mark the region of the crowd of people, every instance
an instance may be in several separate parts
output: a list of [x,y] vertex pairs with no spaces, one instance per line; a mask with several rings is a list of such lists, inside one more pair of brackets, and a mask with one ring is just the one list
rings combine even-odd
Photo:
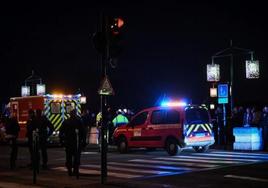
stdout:
[[[237,107],[234,107],[231,112],[231,116],[230,117],[226,119],[226,126],[224,126],[224,124],[223,109],[219,106],[215,111],[215,136],[218,141],[218,143],[223,144],[229,144],[233,142],[234,140],[232,131],[234,127],[256,127],[260,129],[262,133],[262,137],[263,145],[264,150],[268,150],[268,106],[264,106],[263,108],[253,107],[247,107],[245,108],[241,106]],[[220,136],[223,135],[225,136]]]

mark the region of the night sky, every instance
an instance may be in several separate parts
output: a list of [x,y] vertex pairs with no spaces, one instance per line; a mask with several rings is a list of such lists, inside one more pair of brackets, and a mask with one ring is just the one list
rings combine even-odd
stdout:
[[[101,79],[100,56],[94,48],[92,41],[92,34],[97,31],[100,11],[104,10],[107,14],[122,17],[126,23],[122,31],[123,37],[123,50],[117,60],[117,68],[108,67],[108,74],[116,95],[107,99],[111,105],[117,107],[123,105],[137,110],[149,106],[153,106],[160,98],[167,97],[177,98],[182,97],[188,98],[195,103],[207,102],[209,98],[209,84],[206,80],[206,65],[211,63],[211,56],[219,51],[229,47],[231,38],[234,46],[255,50],[255,59],[260,60],[261,77],[257,80],[245,80],[245,65],[244,61],[250,57],[238,55],[234,57],[235,69],[235,90],[237,103],[246,104],[258,103],[263,104],[268,102],[268,93],[267,74],[268,68],[267,33],[268,13],[263,3],[239,1],[235,3],[228,3],[224,1],[218,1],[218,3],[179,3],[175,1],[161,1],[157,3],[153,1],[143,1],[130,3],[125,1],[113,1],[113,3],[101,3],[101,1],[87,1],[87,4],[79,3],[24,3],[10,3],[1,5],[0,55],[1,69],[0,75],[1,85],[1,102],[7,101],[9,97],[20,96],[20,88],[26,78],[31,75],[32,70],[43,79],[49,93],[61,92],[67,94],[75,93],[80,89],[87,97],[89,108],[96,109],[99,103],[97,92]],[[229,78],[229,67],[230,57],[215,60],[221,65],[221,81],[226,82]]]

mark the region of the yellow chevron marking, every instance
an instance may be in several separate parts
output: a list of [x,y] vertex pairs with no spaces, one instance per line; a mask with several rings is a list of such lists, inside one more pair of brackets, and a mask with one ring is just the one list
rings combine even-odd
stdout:
[[209,124],[205,124],[205,125],[210,133],[212,133],[211,126],[210,128]]
[[194,128],[194,132],[196,132],[200,126],[202,124],[197,124],[195,130]]
[[55,124],[56,129],[59,129],[61,125],[61,118],[59,118]]
[[60,114],[57,114],[55,118],[52,120],[52,124],[54,124],[55,121],[59,119],[60,119]]
[[191,127],[189,128],[186,135],[188,136],[194,127],[194,124],[193,124],[189,126]]
[[201,124],[201,126],[206,132],[207,130],[207,128],[203,125],[205,124]]
[[54,118],[55,114],[52,114],[49,119],[50,121]]

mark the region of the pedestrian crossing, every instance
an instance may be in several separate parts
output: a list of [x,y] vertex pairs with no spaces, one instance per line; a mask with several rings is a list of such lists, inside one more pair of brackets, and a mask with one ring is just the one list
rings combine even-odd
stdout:
[[[108,177],[121,178],[126,179],[143,178],[147,178],[159,176],[166,176],[174,174],[180,174],[198,171],[209,170],[214,169],[221,168],[233,165],[240,165],[268,161],[268,154],[262,153],[231,152],[225,151],[211,151],[207,153],[181,153],[175,156],[157,156],[149,158],[143,157],[138,157],[124,161],[108,161],[107,165],[108,173]],[[80,174],[101,175],[101,168],[99,164],[85,164],[80,166]],[[66,167],[56,167],[52,170],[66,171]]]

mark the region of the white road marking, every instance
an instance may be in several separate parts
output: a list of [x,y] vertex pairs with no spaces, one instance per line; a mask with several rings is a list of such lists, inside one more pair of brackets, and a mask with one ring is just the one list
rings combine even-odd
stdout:
[[[111,172],[108,171],[107,174],[108,172],[108,176],[110,176],[120,178],[128,178],[126,179],[136,178],[143,177],[142,175],[130,174],[121,173]],[[89,174],[100,175],[100,170],[85,169],[81,168],[80,167],[79,172],[85,174]],[[53,168],[51,169],[63,171],[67,171],[68,170],[64,167],[55,167],[57,168]]]
[[99,154],[99,152],[83,152],[80,154],[84,155],[95,154]]
[[141,167],[150,168],[163,169],[168,170],[183,171],[190,171],[197,170],[197,168],[192,168],[182,167],[166,166],[152,165],[144,164],[128,163],[113,162],[109,162],[108,164],[121,166],[134,167]]
[[247,155],[256,156],[260,156],[267,157],[268,159],[268,153],[257,153],[243,152],[234,152],[220,151],[214,151],[211,153],[220,154],[226,154],[241,155]]
[[206,156],[211,156],[226,157],[241,158],[252,159],[267,160],[268,160],[268,157],[263,156],[259,156],[243,155],[227,154],[218,154],[214,153],[216,154],[212,153],[194,153],[191,155]]
[[163,160],[174,161],[182,161],[180,162],[184,161],[195,162],[199,163],[199,162],[203,163],[218,164],[238,164],[242,162],[232,161],[224,161],[224,158],[223,161],[215,160],[210,160],[194,159],[179,158],[175,158],[161,157],[157,157],[159,158],[154,158],[157,159]]
[[240,179],[245,180],[258,181],[261,182],[268,182],[268,179],[259,178],[244,176],[230,175],[226,175],[223,177],[228,178]]
[[[166,174],[171,173],[170,171],[166,171],[152,170],[137,169],[133,169],[118,167],[113,166],[109,165],[107,167],[108,171],[111,170],[116,170],[128,172],[132,172],[146,174]],[[100,165],[81,165],[81,167],[87,167],[96,168],[100,168]]]
[[175,165],[179,166],[180,165],[184,166],[199,167],[204,168],[202,167],[209,168],[214,168],[219,167],[219,165],[209,164],[200,164],[196,163],[182,162],[165,161],[159,160],[154,160],[138,159],[134,159],[129,161],[136,162],[140,162],[153,164],[152,163],[159,165],[161,164],[170,165]]
[[234,161],[249,162],[258,162],[261,160],[247,159],[240,159],[230,158],[214,157],[197,156],[185,156],[179,155],[177,156],[173,156],[176,158],[183,158],[196,159],[200,159],[215,160],[221,160],[230,161]]

